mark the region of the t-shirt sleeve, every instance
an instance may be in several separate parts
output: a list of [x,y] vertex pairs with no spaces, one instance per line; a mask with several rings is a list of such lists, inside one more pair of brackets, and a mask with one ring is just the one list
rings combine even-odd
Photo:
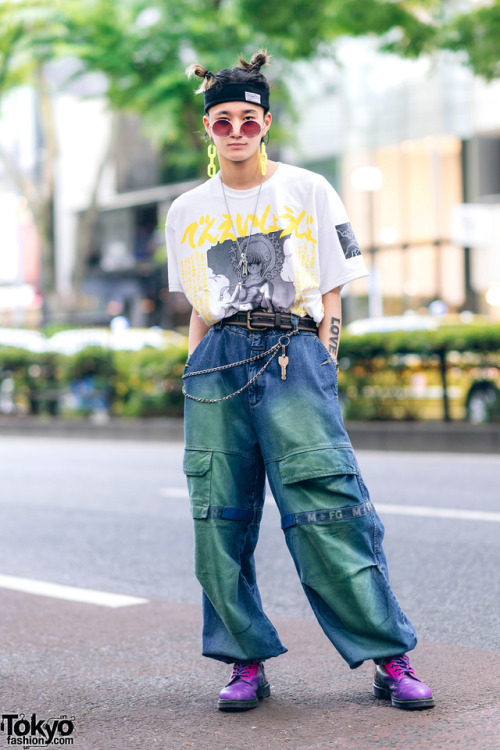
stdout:
[[170,292],[184,292],[180,276],[177,255],[177,249],[176,236],[170,214],[167,217],[165,230],[166,236],[167,262],[168,266],[168,287]]
[[368,275],[367,269],[361,254],[359,246],[342,201],[333,188],[327,184],[325,205],[323,211],[323,218],[320,223],[318,241],[320,269],[320,292],[323,294],[338,287],[342,288],[346,283]]

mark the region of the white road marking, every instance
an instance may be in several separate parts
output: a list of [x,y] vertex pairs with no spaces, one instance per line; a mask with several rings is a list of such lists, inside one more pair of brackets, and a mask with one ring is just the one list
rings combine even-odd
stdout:
[[[477,511],[457,509],[439,508],[427,506],[403,505],[394,504],[374,503],[375,509],[383,514],[389,514],[422,517],[428,517],[458,520],[467,520],[489,522],[500,522],[500,513],[487,511]],[[165,488],[160,491],[164,497],[188,499],[188,492],[186,487],[174,487],[172,488]],[[265,504],[274,504],[274,498],[268,493],[265,500]]]
[[160,489],[160,494],[164,497],[170,498],[187,499],[189,498],[187,487],[168,487]]
[[118,594],[114,594],[95,590],[78,588],[18,577],[0,575],[0,588],[41,596],[113,608],[117,608],[147,603],[147,599]]
[[374,508],[382,513],[413,516],[441,518],[457,520],[487,521],[500,522],[500,513],[485,511],[475,511],[458,509],[438,508],[426,506],[402,505],[375,503]]

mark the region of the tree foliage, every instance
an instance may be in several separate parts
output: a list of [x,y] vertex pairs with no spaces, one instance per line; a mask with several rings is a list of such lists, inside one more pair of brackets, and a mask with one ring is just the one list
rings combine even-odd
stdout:
[[[202,100],[192,96],[197,85],[186,78],[185,67],[197,59],[208,68],[217,70],[235,64],[239,53],[250,55],[265,43],[265,36],[243,18],[238,2],[205,2],[201,0],[189,0],[182,4],[168,0],[73,0],[65,2],[61,0],[66,36],[64,41],[56,41],[57,54],[76,57],[82,65],[81,72],[101,72],[109,82],[106,94],[111,108],[117,111],[137,113],[142,118],[148,134],[159,147],[166,147],[170,168],[178,166],[185,171],[197,171],[204,163],[202,138]],[[278,101],[286,95],[278,84],[273,101]],[[281,46],[277,43],[278,55]]]
[[475,73],[483,77],[487,80],[492,80],[500,77],[500,0],[496,0],[489,5],[480,7],[468,14],[462,14],[453,19],[447,27],[443,36],[442,46],[456,52],[465,53],[467,60]]
[[372,34],[382,38],[389,32],[397,30],[408,44],[403,43],[402,49],[410,53],[411,46],[420,54],[434,35],[434,28],[427,13],[437,4],[435,0],[423,0],[417,3],[410,0],[365,0],[358,2],[347,0],[318,0],[306,8],[301,0],[290,0],[273,7],[273,13],[267,12],[268,5],[266,0],[241,0],[243,12],[252,18],[261,19],[259,28],[270,38],[278,38],[283,46],[283,50],[290,58],[308,57],[316,53],[321,44],[331,42],[342,36],[356,36]]
[[[268,0],[190,0],[180,3],[175,0],[4,0],[0,5],[0,95],[6,88],[32,81],[34,69],[55,57],[70,57],[79,61],[79,75],[88,72],[101,72],[107,80],[107,96],[112,110],[135,112],[143,118],[149,133],[158,144],[169,148],[169,163],[189,171],[201,163],[201,103],[192,97],[194,86],[184,75],[186,65],[197,60],[213,70],[235,64],[239,53],[250,55],[261,46],[269,47],[277,61],[306,59],[313,56],[340,37],[370,35],[378,38],[383,49],[414,57],[442,48],[460,52],[476,72],[490,79],[500,75],[497,41],[500,37],[500,0],[462,14],[452,13],[453,4],[440,0],[322,0],[305,5],[302,0],[279,0],[270,7]],[[277,86],[278,99],[286,96]]]
[[464,53],[473,70],[489,79],[499,76],[500,0],[461,14],[452,13],[450,2],[438,0],[319,0],[305,6],[302,0],[277,1],[270,8],[268,0],[187,0],[182,3],[171,0],[6,0],[0,4],[0,95],[7,87],[29,82],[34,69],[47,60],[67,56],[80,60],[80,72],[101,72],[108,81],[107,96],[113,110],[137,112],[144,117],[157,143],[175,145],[174,158],[186,159],[201,147],[195,131],[200,129],[199,107],[192,100],[193,85],[184,76],[185,65],[198,59],[209,68],[219,69],[235,62],[239,52],[250,54],[261,46],[268,46],[278,60],[296,60],[310,57],[340,37],[348,35],[372,35],[380,38],[381,47],[407,56],[416,56],[444,48]]

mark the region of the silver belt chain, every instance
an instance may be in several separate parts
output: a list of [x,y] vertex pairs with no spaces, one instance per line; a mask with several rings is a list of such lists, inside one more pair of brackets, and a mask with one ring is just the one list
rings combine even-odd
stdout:
[[[247,364],[262,358],[270,354],[270,358],[256,374],[242,387],[236,391],[221,398],[211,399],[196,397],[187,393],[183,384],[182,392],[186,397],[197,402],[204,403],[215,403],[224,401],[237,396],[253,384],[263,373],[277,354],[280,348],[285,349],[290,342],[290,337],[301,332],[297,330],[295,330],[281,336],[279,340],[274,346],[267,350],[250,358],[241,361],[190,373],[183,373],[182,379],[188,378],[220,371]],[[285,339],[285,343],[282,343],[282,339]]]

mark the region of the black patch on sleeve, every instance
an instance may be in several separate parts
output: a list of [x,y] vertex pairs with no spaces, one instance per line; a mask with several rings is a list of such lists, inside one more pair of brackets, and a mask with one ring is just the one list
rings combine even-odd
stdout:
[[342,247],[345,258],[348,259],[361,255],[360,249],[356,238],[350,223],[350,221],[336,226],[336,229],[339,240]]

